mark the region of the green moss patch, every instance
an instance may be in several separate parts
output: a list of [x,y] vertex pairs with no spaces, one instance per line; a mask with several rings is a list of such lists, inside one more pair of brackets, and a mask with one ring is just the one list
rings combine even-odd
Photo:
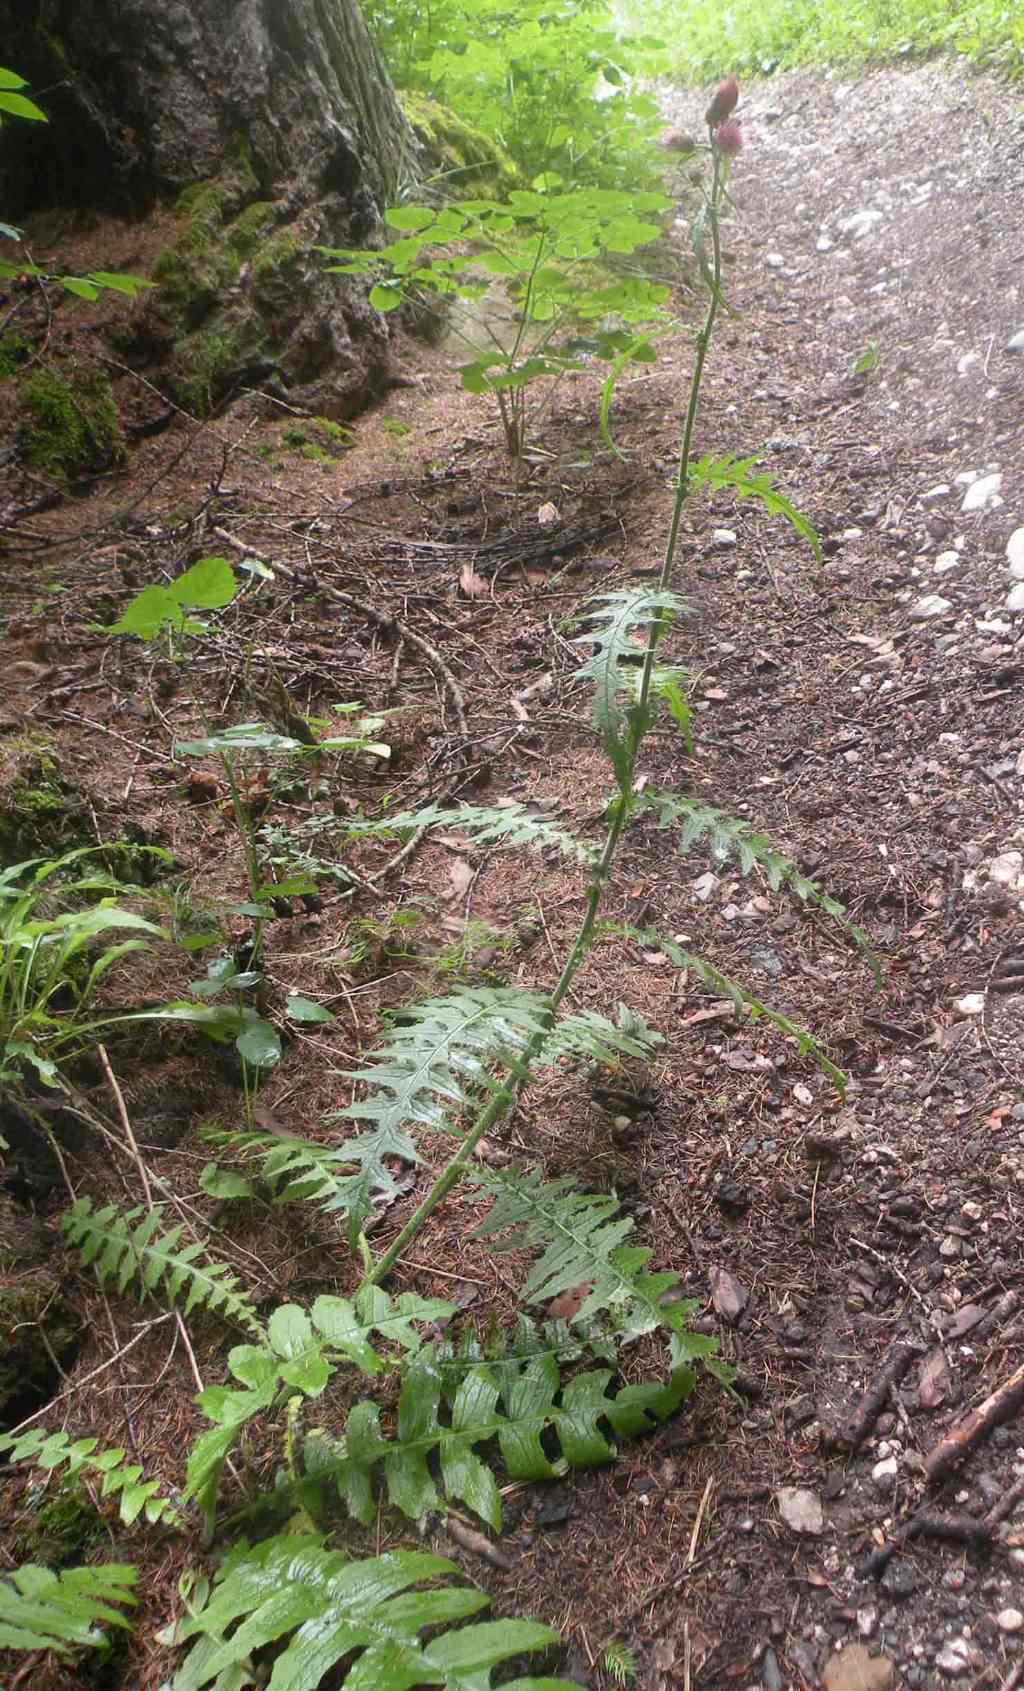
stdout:
[[110,381],[102,370],[67,359],[58,367],[37,370],[22,382],[18,392],[21,446],[27,464],[61,485],[109,468],[125,459],[125,449]]
[[424,149],[437,181],[433,183],[447,196],[456,198],[480,195],[499,198],[520,184],[519,175],[510,157],[500,145],[453,110],[428,96],[415,92],[404,92],[400,96],[403,109]]
[[289,425],[281,434],[281,446],[299,452],[304,458],[329,464],[338,462],[339,455],[356,444],[351,429],[324,417],[314,417],[300,424]]

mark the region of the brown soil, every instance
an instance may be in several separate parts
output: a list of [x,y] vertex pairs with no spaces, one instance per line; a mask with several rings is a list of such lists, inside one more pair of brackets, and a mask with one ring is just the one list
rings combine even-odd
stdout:
[[[650,738],[644,777],[749,821],[844,903],[878,951],[882,984],[830,919],[641,821],[628,836],[607,895],[606,913],[674,936],[821,1040],[849,1077],[844,1100],[790,1037],[742,1019],[656,949],[602,942],[573,989],[581,1006],[640,1009],[664,1037],[646,1112],[623,1134],[577,1074],[546,1074],[493,1145],[625,1199],[656,1267],[674,1269],[739,1373],[735,1397],[704,1381],[682,1414],[603,1471],[531,1491],[507,1499],[506,1572],[437,1535],[504,1613],[529,1613],[562,1627],[571,1647],[559,1670],[602,1687],[604,1644],[624,1640],[646,1686],[796,1686],[854,1686],[852,1643],[879,1657],[872,1683],[943,1684],[955,1649],[972,1686],[1011,1685],[1022,1647],[1004,1612],[1024,1608],[1024,1420],[991,1428],[949,1479],[929,1481],[924,1462],[941,1437],[1019,1369],[1024,1328],[1024,1107],[1013,959],[1020,946],[1021,758],[1020,659],[1005,544],[1024,521],[1024,360],[1005,347],[1022,326],[1024,123],[1005,87],[934,64],[855,82],[792,75],[747,90],[748,148],[734,168],[727,318],[709,358],[697,452],[753,455],[822,537],[822,565],[782,520],[726,494],[693,502],[684,524],[678,584],[696,613],[672,638],[672,659],[694,668],[695,755],[667,728]],[[326,717],[344,699],[397,710],[395,774],[351,761],[324,765],[319,793],[291,786],[272,797],[267,822],[292,826],[332,805],[406,808],[436,794],[543,801],[593,839],[610,789],[569,624],[599,589],[653,572],[663,544],[693,340],[683,333],[619,390],[614,422],[625,463],[595,448],[595,377],[568,378],[544,422],[525,481],[511,477],[490,410],[462,393],[441,352],[415,351],[418,380],[356,426],[356,447],[327,468],[281,446],[283,422],[245,405],[202,429],[185,422],[137,449],[129,470],[55,511],[8,518],[3,563],[3,765],[8,775],[38,735],[80,795],[97,839],[131,825],[173,852],[193,906],[242,895],[244,876],[222,791],[191,786],[171,744],[197,732],[196,712],[159,656],[91,632],[138,588],[214,551],[290,564],[301,581],[255,584],[198,647],[190,679],[217,720],[253,720],[275,670],[303,710]],[[375,891],[323,885],[323,911],[278,920],[269,931],[273,1005],[292,987],[329,1004],[337,1021],[290,1044],[260,1097],[267,1120],[315,1136],[353,1090],[343,1073],[373,1041],[377,1012],[430,982],[430,957],[474,919],[496,930],[476,968],[543,985],[576,926],[580,883],[562,864],[473,851],[454,836],[424,841]],[[358,1273],[330,1219],[302,1209],[220,1211],[198,1188],[202,1122],[240,1123],[239,1092],[191,1043],[148,1036],[109,1047],[143,1154],[264,1306],[352,1288]],[[95,1375],[138,1330],[128,1301],[101,1297],[83,1273],[72,1282],[86,1342],[47,1423],[134,1447],[163,1481],[180,1485],[186,1444],[201,1427],[191,1363],[171,1321]],[[470,1302],[484,1320],[515,1307],[513,1269],[467,1236],[480,1205],[457,1195],[397,1270],[392,1285]],[[146,1564],[142,1641],[173,1612],[185,1547],[114,1530],[117,1556]],[[135,1164],[87,1143],[67,1159],[74,1188],[126,1204],[143,1201]],[[375,942],[357,968],[350,922],[416,904],[425,912],[408,957]],[[169,949],[122,971],[124,1000],[182,992],[194,967]],[[411,1188],[374,1226],[375,1247],[394,1236],[444,1152],[429,1136]],[[190,1320],[196,1367],[208,1384],[224,1378],[224,1328]],[[121,1684],[155,1688],[169,1670],[166,1651],[135,1643]],[[816,1531],[796,1533],[780,1513],[779,1488],[808,1490],[821,1507]],[[1001,504],[963,513],[961,473],[999,470]],[[4,1487],[11,1542],[38,1497],[18,1478]],[[366,881],[395,850],[375,844],[345,856]],[[415,1542],[407,1525],[383,1512],[374,1545]],[[32,1686],[71,1686],[75,1674],[34,1663]],[[101,1074],[84,1082],[96,1110],[118,1120]],[[626,1354],[628,1378],[657,1365],[647,1343]],[[670,97],[668,116],[693,126],[701,103]],[[270,1438],[251,1457],[268,1477],[280,1456]],[[342,616],[324,585],[363,602]],[[445,667],[465,698],[463,734]]]

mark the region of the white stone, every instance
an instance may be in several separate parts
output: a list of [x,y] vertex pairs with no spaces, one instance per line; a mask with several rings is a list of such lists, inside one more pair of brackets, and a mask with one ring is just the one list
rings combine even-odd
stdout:
[[783,255],[777,252],[773,251],[765,254],[765,264],[769,267],[774,269],[783,268],[785,264],[785,259]]
[[955,1005],[956,1010],[963,1016],[981,1015],[985,1007],[985,993],[970,993],[956,1000]]
[[1018,579],[1024,579],[1024,526],[1014,530],[1007,543],[1006,554],[1011,573]]
[[718,878],[709,871],[697,878],[693,884],[692,890],[695,897],[702,902],[707,902],[718,887]]
[[819,1535],[824,1529],[824,1514],[821,1501],[816,1493],[800,1488],[784,1487],[775,1492],[775,1499],[781,1518],[795,1532],[807,1535]]
[[818,238],[816,244],[817,252],[824,253],[833,249],[833,242],[826,234],[822,233]]
[[737,536],[734,531],[723,528],[717,528],[713,530],[712,537],[715,546],[722,549],[733,548],[737,543]]
[[1019,884],[1024,868],[1024,856],[1020,851],[1009,850],[996,856],[988,863],[988,876],[990,880],[1008,887],[1015,887]]
[[1024,1614],[1017,1608],[1007,1608],[997,1613],[995,1618],[997,1626],[1006,1633],[1015,1633],[1024,1628]]
[[1002,472],[996,472],[979,478],[968,487],[961,506],[962,511],[967,512],[991,509],[1002,502],[999,496],[1002,482]]
[[911,620],[920,621],[928,620],[945,614],[953,609],[952,603],[948,600],[939,595],[931,594],[920,598],[910,607]]
[[886,1492],[892,1489],[898,1473],[898,1462],[895,1456],[890,1455],[875,1464],[871,1472],[872,1481],[878,1490]]
[[937,556],[934,562],[934,572],[938,574],[944,573],[958,566],[962,560],[958,552],[951,550],[947,550]]
[[962,1637],[947,1640],[935,1657],[935,1665],[944,1674],[950,1677],[958,1677],[968,1672],[971,1662],[971,1651],[968,1642]]
[[839,228],[842,233],[850,236],[855,240],[861,240],[873,230],[882,220],[883,215],[879,210],[872,208],[864,208],[852,214],[840,221]]
[[980,353],[975,350],[964,355],[958,360],[957,367],[958,374],[963,376],[982,363],[982,358]]
[[956,484],[967,486],[972,484],[980,478],[982,472],[977,470],[970,470],[958,473],[954,479]]
[[1019,613],[1024,611],[1024,579],[1020,579],[1007,596],[1006,607],[1010,612]]
[[921,504],[930,504],[948,496],[951,490],[947,483],[938,484],[927,490],[919,496]]
[[1006,344],[1006,350],[1012,353],[1024,353],[1024,330],[1020,330],[1014,334]]

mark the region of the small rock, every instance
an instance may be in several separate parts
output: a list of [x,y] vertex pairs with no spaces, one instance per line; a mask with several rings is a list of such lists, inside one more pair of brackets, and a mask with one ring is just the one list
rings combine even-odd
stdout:
[[946,1641],[933,1659],[940,1672],[949,1677],[958,1677],[968,1672],[971,1664],[971,1649],[967,1641],[961,1637],[956,1637]]
[[1006,608],[1013,613],[1024,611],[1024,579],[1020,579],[1007,596]]
[[570,1504],[568,1498],[556,1495],[543,1500],[536,1513],[536,1527],[545,1530],[560,1529],[567,1525],[570,1515]]
[[726,1180],[720,1185],[715,1194],[715,1202],[723,1213],[736,1219],[750,1209],[752,1202],[752,1196],[749,1190],[733,1180]]
[[879,1581],[880,1587],[885,1594],[895,1601],[903,1601],[913,1595],[918,1586],[917,1576],[912,1565],[895,1556],[887,1565]]
[[712,539],[715,546],[720,549],[731,549],[737,545],[737,536],[735,531],[723,528],[715,528],[712,533]]
[[951,490],[947,483],[938,484],[927,490],[919,496],[920,503],[924,505],[932,504],[948,496]]
[[693,896],[702,902],[707,902],[717,888],[719,883],[717,877],[709,871],[699,877],[692,885]]
[[981,1015],[984,1011],[986,999],[984,993],[972,993],[955,1000],[955,1007],[960,1015],[965,1016]]
[[953,550],[947,550],[938,555],[934,562],[933,568],[935,573],[940,574],[945,573],[959,566],[963,562],[961,554]]
[[982,364],[982,355],[976,351],[971,351],[964,355],[958,360],[957,367],[958,374],[962,376],[966,375],[973,369]]
[[1015,850],[1010,850],[999,854],[988,863],[988,878],[1000,885],[1016,888],[1020,882],[1024,865],[1024,854]]
[[806,1489],[784,1486],[775,1492],[775,1499],[781,1518],[795,1533],[818,1536],[824,1529],[824,1513],[821,1501],[817,1494]]
[[876,1463],[872,1469],[871,1478],[878,1491],[887,1492],[892,1489],[898,1473],[898,1460],[893,1456],[889,1456]]
[[882,212],[873,208],[865,208],[853,213],[839,222],[840,232],[858,241],[862,239],[872,231],[882,219]]
[[1019,354],[1024,355],[1024,328],[1014,334],[1006,344],[1005,350],[1013,354]]
[[859,1635],[866,1639],[872,1636],[877,1626],[878,1616],[878,1610],[874,1605],[860,1607],[856,1612],[856,1621]]
[[1024,1626],[1024,1614],[1018,1609],[1010,1607],[999,1611],[995,1617],[996,1625],[1005,1633],[1013,1634],[1021,1631]]
[[766,254],[764,262],[769,267],[775,269],[784,267],[785,263],[785,259],[783,255],[775,251]]
[[1024,527],[1020,527],[1011,534],[1006,547],[1006,554],[1011,572],[1017,579],[1024,579]]
[[955,1234],[947,1234],[942,1240],[938,1248],[938,1254],[944,1261],[953,1261],[959,1259],[961,1252],[961,1242]]
[[975,1201],[970,1200],[963,1203],[961,1207],[961,1215],[965,1221],[973,1224],[981,1221],[984,1215],[984,1209],[982,1205]]
[[1002,472],[996,472],[981,477],[967,488],[960,509],[965,512],[980,511],[993,508],[1002,502],[999,496],[1002,482]]
[[783,1681],[777,1657],[774,1650],[769,1646],[765,1649],[762,1661],[762,1680],[766,1691],[783,1691]]
[[825,1691],[889,1691],[895,1683],[895,1666],[886,1655],[871,1656],[866,1646],[860,1643],[851,1643],[830,1658],[823,1671],[821,1678]]
[[909,614],[912,620],[923,621],[944,615],[953,609],[952,603],[941,595],[929,594],[921,597],[911,606]]

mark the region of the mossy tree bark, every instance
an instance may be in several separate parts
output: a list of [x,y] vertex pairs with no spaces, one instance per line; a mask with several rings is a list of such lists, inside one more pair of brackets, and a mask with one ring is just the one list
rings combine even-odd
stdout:
[[0,0],[0,60],[27,78],[50,123],[6,123],[0,153],[0,217],[18,222],[49,206],[97,209],[135,218],[198,183],[210,184],[214,196],[181,203],[193,226],[182,230],[183,264],[164,266],[176,285],[164,292],[164,345],[202,333],[203,344],[186,349],[183,396],[220,402],[239,371],[252,383],[273,379],[299,404],[337,416],[351,413],[379,386],[389,370],[389,329],[367,305],[363,291],[324,278],[314,247],[373,244],[383,208],[415,174],[418,146],[355,0],[32,0]]

